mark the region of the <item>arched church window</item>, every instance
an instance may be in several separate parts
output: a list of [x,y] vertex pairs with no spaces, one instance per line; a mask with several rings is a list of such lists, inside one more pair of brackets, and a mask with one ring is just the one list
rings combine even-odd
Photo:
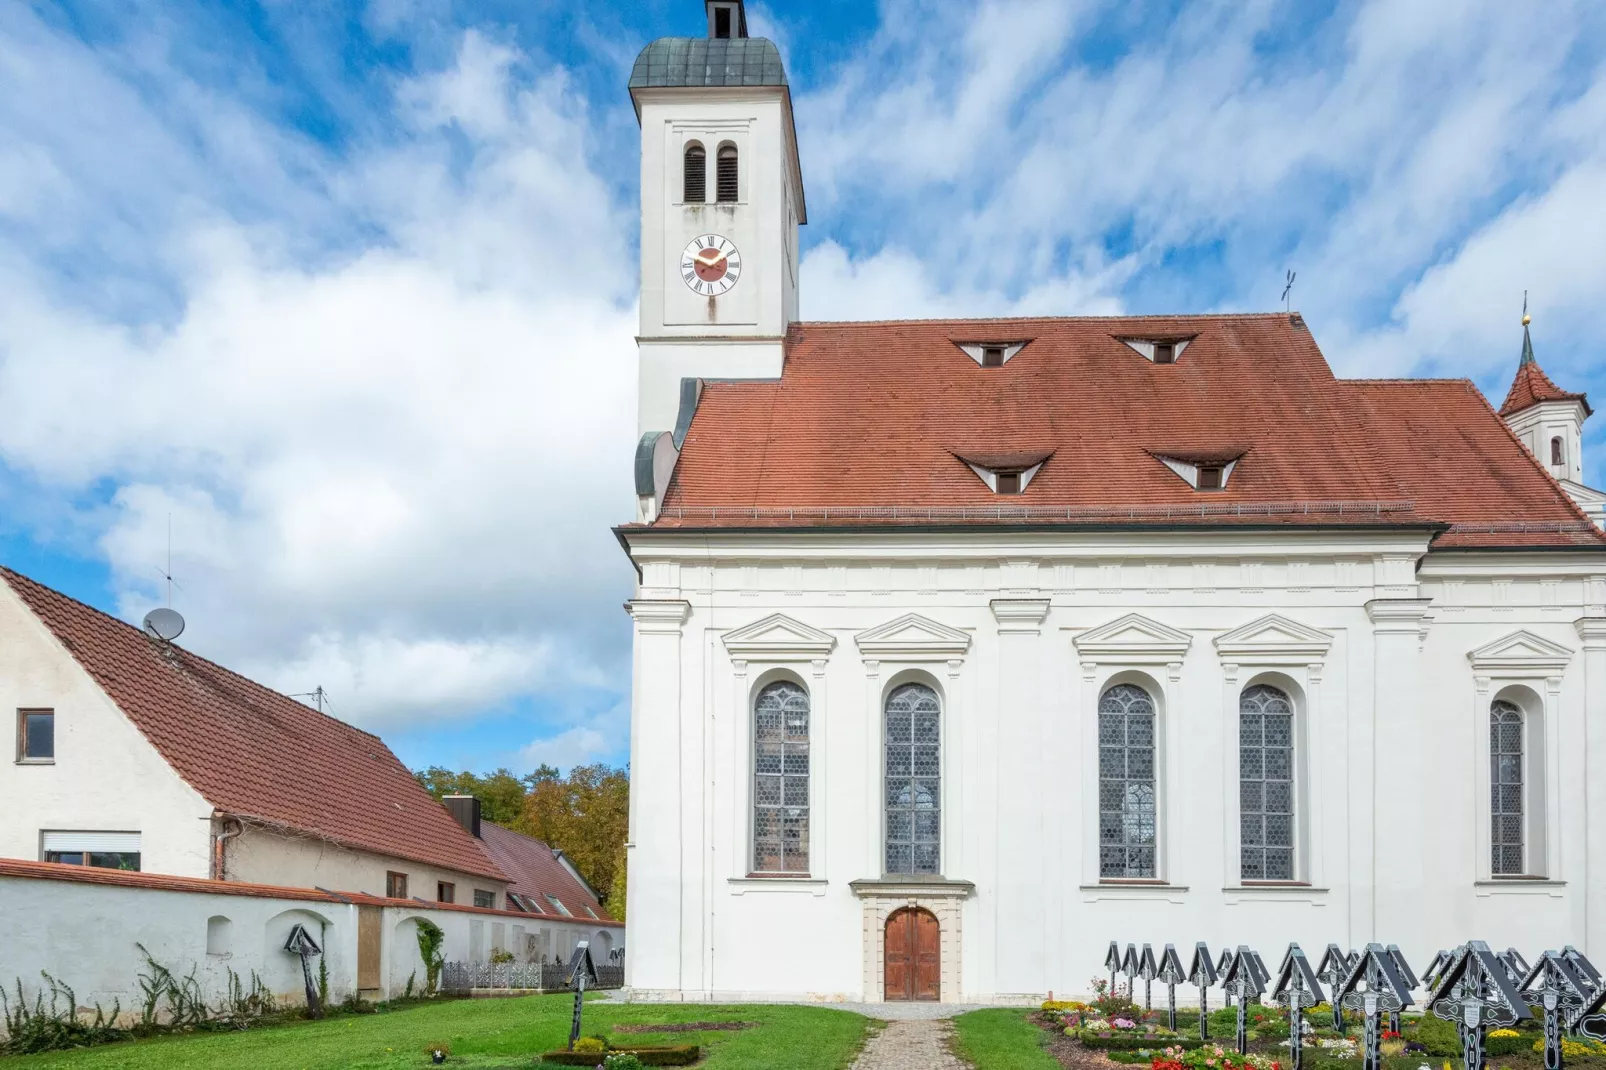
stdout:
[[1156,826],[1155,705],[1149,694],[1137,686],[1122,683],[1104,692],[1099,707],[1100,878],[1154,878],[1156,874]]
[[1565,463],[1565,455],[1563,439],[1558,436],[1552,438],[1550,443],[1551,451],[1551,458],[1550,463],[1553,465],[1561,465]]
[[770,684],[759,693],[754,705],[754,766],[753,863],[755,872],[780,873],[807,873],[809,869],[809,753],[810,703],[808,694],[797,683],[782,681]]
[[920,683],[898,686],[887,698],[885,713],[885,864],[888,875],[937,875],[940,871],[940,705],[933,689]]
[[687,146],[684,158],[683,187],[683,202],[687,204],[702,203],[706,202],[706,151],[702,145],[694,143]]
[[717,181],[716,200],[721,203],[735,203],[739,198],[739,188],[738,149],[732,145],[724,145],[719,148],[717,156]]
[[1491,769],[1491,818],[1492,872],[1496,875],[1520,875],[1524,873],[1524,717],[1521,709],[1510,701],[1498,700],[1492,704],[1490,717]]
[[1289,881],[1295,879],[1294,709],[1288,694],[1274,687],[1259,684],[1245,690],[1240,697],[1240,731],[1241,879],[1248,880]]

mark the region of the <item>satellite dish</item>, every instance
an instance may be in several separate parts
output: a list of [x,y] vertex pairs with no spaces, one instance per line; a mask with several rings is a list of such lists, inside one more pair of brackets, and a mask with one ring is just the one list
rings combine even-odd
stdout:
[[185,628],[185,621],[178,612],[169,608],[158,608],[148,612],[143,621],[143,628],[150,635],[164,642],[170,642],[182,634]]

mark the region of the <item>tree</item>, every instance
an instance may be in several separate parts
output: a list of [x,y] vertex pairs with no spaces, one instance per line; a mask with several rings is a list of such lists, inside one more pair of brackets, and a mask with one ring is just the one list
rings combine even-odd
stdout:
[[521,779],[504,767],[482,776],[467,771],[455,772],[440,766],[432,766],[414,774],[419,783],[437,800],[452,794],[477,796],[481,800],[482,818],[504,826],[517,828],[523,815],[528,777]]
[[526,779],[530,789],[526,797],[522,830],[563,851],[591,886],[609,899],[611,913],[616,875],[623,870],[623,846],[628,834],[629,798],[628,771],[600,764],[572,767],[566,779],[545,765]]

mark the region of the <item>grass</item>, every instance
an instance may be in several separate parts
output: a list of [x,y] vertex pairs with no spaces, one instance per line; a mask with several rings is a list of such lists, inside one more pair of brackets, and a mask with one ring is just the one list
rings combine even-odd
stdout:
[[969,1012],[954,1019],[959,1054],[974,1063],[976,1070],[1060,1070],[1060,1063],[1043,1048],[1049,1034],[1028,1020],[1031,1010],[1007,1008],[998,1008]]
[[[427,1066],[426,1045],[445,1040],[453,1053],[447,1065],[491,1070],[532,1067],[535,1054],[565,1046],[573,997],[553,995],[506,999],[452,1000],[317,1022],[300,1022],[229,1034],[194,1034],[120,1043],[75,1051],[0,1059],[0,1070],[211,1070],[222,1066],[253,1070],[391,1070]],[[598,1002],[586,1006],[583,1032],[606,1036],[614,1025],[731,1021],[756,1022],[758,1027],[739,1031],[614,1036],[614,1041],[702,1044],[707,1049],[706,1070],[846,1070],[863,1041],[870,1020],[849,1012],[816,1007],[617,1004]]]

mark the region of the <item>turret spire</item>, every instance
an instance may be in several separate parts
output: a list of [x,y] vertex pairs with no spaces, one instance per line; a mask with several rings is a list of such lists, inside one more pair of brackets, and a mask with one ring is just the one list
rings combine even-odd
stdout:
[[1523,328],[1523,344],[1519,367],[1536,364],[1530,336],[1529,326],[1531,322],[1531,317],[1528,313],[1528,292],[1524,290],[1523,313],[1521,320]]

